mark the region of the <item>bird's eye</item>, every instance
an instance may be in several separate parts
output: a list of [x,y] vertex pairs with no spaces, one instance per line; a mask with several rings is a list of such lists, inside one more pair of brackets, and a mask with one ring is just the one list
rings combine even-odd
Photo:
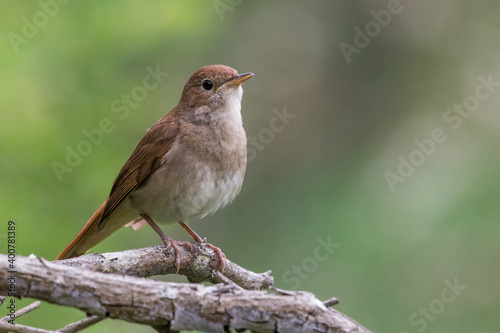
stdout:
[[204,79],[202,83],[202,85],[203,89],[207,90],[211,90],[213,88],[213,84],[210,80],[206,79]]

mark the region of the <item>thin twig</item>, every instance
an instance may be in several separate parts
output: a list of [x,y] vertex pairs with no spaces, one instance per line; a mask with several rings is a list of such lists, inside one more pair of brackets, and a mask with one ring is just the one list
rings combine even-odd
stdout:
[[53,331],[37,328],[32,327],[19,324],[17,324],[13,325],[7,322],[0,322],[0,332],[4,332],[25,333],[56,333],[56,331]]
[[326,306],[329,307],[339,304],[339,299],[335,297],[332,298],[327,300],[322,303]]
[[[36,301],[20,309],[13,314],[14,318],[16,318],[16,319],[29,312],[41,306],[41,302],[40,301]],[[0,321],[2,321],[6,322],[10,320],[11,320],[12,317],[9,315],[6,316],[0,319]]]
[[218,282],[230,285],[236,288],[237,289],[243,290],[245,289],[241,287],[218,271],[216,271],[216,277],[214,278],[218,279],[217,283]]
[[105,319],[104,317],[100,317],[96,315],[92,315],[92,316],[87,317],[84,319],[74,323],[72,323],[58,330],[57,332],[66,333],[74,333],[78,332],[95,324]]
[[298,293],[296,292],[298,291],[291,291],[278,288],[277,288],[273,286],[269,288],[269,289],[277,293],[283,295],[287,295],[292,296]]

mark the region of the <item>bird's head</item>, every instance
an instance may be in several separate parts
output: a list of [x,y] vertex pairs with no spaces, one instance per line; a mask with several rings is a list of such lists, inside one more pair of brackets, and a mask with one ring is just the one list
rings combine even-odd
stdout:
[[211,65],[200,68],[192,75],[184,87],[180,104],[191,109],[192,108],[204,113],[217,110],[221,108],[225,108],[234,104],[240,105],[243,91],[241,85],[255,74],[251,73],[240,74],[234,69],[224,65]]

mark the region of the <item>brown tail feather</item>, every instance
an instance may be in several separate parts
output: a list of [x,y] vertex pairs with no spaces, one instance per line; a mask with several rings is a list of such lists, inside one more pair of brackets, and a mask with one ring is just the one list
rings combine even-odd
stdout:
[[92,247],[96,245],[114,231],[106,232],[105,228],[102,230],[98,230],[98,225],[107,200],[97,209],[97,210],[91,217],[84,226],[74,238],[59,255],[55,260],[66,259],[79,256],[84,254]]

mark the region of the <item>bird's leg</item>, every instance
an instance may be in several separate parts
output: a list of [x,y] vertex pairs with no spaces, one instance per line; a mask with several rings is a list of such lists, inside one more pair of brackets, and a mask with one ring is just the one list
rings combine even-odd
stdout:
[[182,226],[187,233],[192,237],[194,241],[200,243],[205,243],[206,241],[206,237],[205,239],[201,239],[201,237],[192,229],[185,223],[181,221],[177,222]]
[[192,245],[188,242],[182,242],[172,239],[169,235],[165,234],[151,218],[146,214],[139,214],[153,229],[160,237],[165,245],[166,245],[167,249],[171,246],[174,248],[176,259],[175,258],[176,273],[178,273],[180,268],[180,245],[188,245],[192,250]]
[[206,238],[202,238],[192,229],[185,223],[181,221],[177,222],[180,224],[193,239],[196,242],[204,244],[211,249],[217,254],[221,267],[221,271],[223,272],[224,271],[226,255],[220,250],[220,248],[216,247],[209,243],[207,243]]

